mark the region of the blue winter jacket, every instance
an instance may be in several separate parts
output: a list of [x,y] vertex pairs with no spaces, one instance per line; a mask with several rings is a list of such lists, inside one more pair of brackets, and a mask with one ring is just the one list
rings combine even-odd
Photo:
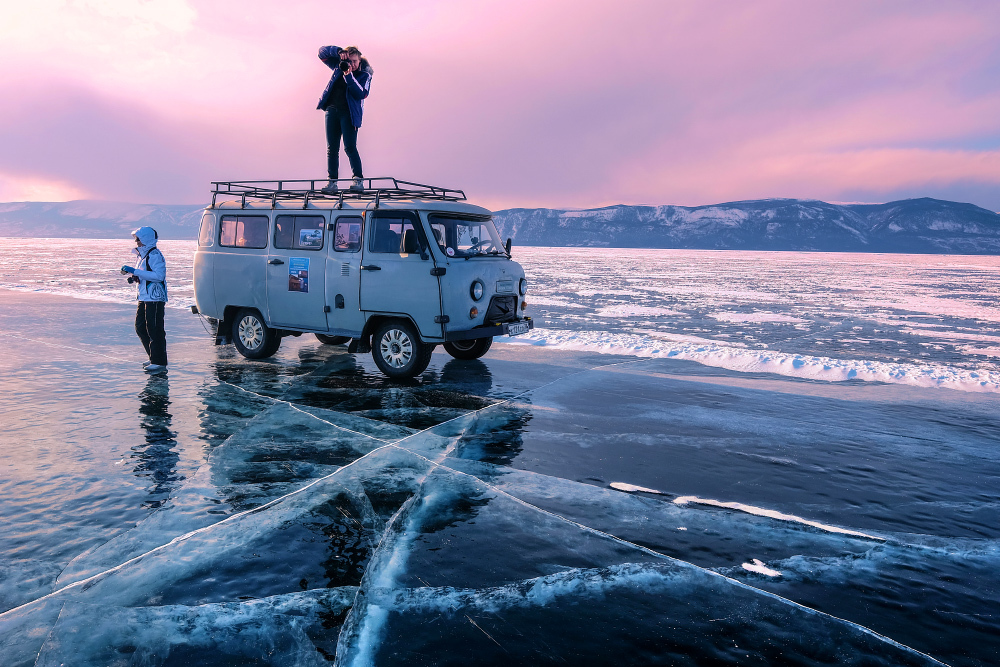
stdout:
[[168,299],[165,281],[166,277],[166,265],[164,257],[156,246],[157,242],[155,231],[151,228],[144,226],[133,231],[133,236],[138,238],[145,245],[140,249],[132,249],[139,259],[133,274],[140,279],[137,300],[148,302],[162,301],[166,303]]
[[345,75],[340,69],[340,53],[342,49],[336,46],[324,46],[319,49],[318,57],[329,67],[335,71],[323,92],[317,108],[325,111],[329,105],[333,87],[339,77],[345,77],[348,104],[352,122],[355,127],[361,128],[364,105],[364,101],[370,93],[370,87],[373,70],[365,57],[361,57],[358,71]]

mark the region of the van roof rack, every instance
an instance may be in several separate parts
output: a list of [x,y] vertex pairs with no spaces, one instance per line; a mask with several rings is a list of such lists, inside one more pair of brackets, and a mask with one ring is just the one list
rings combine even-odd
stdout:
[[305,209],[310,201],[336,201],[339,209],[345,200],[362,201],[374,201],[376,209],[382,200],[416,199],[447,201],[466,201],[465,191],[405,181],[390,177],[362,178],[364,188],[360,190],[350,190],[353,179],[337,179],[340,188],[336,193],[325,192],[321,189],[328,183],[328,179],[307,179],[212,182],[212,208],[216,207],[216,200],[219,195],[238,197],[243,208],[248,200],[270,200],[272,207],[279,201],[302,200]]

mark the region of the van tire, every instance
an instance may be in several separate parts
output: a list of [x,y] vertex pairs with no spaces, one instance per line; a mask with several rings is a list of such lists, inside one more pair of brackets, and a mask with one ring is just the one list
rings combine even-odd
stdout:
[[331,345],[342,345],[348,343],[352,338],[345,336],[334,336],[316,333],[315,335],[318,340],[324,344]]
[[410,323],[396,320],[382,323],[376,329],[372,337],[371,351],[374,361],[382,373],[391,378],[412,378],[422,373],[429,364],[434,345],[421,342],[415,329]]
[[261,359],[273,356],[280,346],[281,338],[277,332],[266,325],[263,319],[256,310],[248,309],[241,309],[233,321],[231,336],[237,351],[243,356],[250,359]]
[[487,337],[475,339],[443,343],[443,346],[446,352],[456,359],[465,360],[470,360],[477,359],[485,355],[491,347],[493,341],[493,337]]

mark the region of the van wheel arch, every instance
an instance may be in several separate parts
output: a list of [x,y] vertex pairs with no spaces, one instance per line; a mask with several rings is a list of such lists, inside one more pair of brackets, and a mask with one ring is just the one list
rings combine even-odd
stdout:
[[[362,347],[361,351],[368,352],[372,342],[371,338],[377,328],[387,322],[398,322],[405,323],[412,327],[419,339],[420,335],[419,329],[414,321],[409,317],[402,315],[373,315],[365,322],[359,342]],[[420,342],[424,342],[421,337]]]

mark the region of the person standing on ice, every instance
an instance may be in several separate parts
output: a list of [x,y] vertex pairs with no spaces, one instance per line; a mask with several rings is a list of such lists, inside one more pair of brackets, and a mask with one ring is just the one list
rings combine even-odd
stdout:
[[317,108],[326,112],[327,161],[329,182],[322,192],[333,193],[338,191],[339,153],[341,140],[350,163],[353,179],[350,190],[363,190],[363,178],[362,163],[357,146],[358,132],[362,124],[364,101],[369,95],[373,69],[355,45],[343,48],[335,46],[324,46],[319,49],[318,58],[334,71],[319,101]]
[[138,282],[138,306],[135,321],[135,330],[141,341],[150,360],[142,365],[147,372],[158,372],[166,369],[167,361],[164,316],[165,304],[167,300],[166,279],[166,263],[161,251],[156,247],[158,235],[153,228],[144,226],[131,232],[137,246],[133,251],[139,258],[136,268],[126,265],[121,268],[122,274],[131,274],[128,283]]

